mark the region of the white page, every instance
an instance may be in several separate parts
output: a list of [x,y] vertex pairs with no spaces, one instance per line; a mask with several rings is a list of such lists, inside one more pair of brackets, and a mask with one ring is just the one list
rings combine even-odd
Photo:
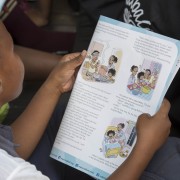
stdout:
[[[131,151],[135,141],[135,124],[139,115],[143,113],[148,113],[152,115],[155,113],[160,105],[168,87],[174,76],[178,66],[179,48],[179,41],[142,29],[101,16],[88,49],[88,55],[80,69],[62,122],[50,156],[55,159],[65,163],[82,171],[98,179],[105,179],[124,161]],[[91,54],[94,50],[98,50],[100,54],[98,58],[98,66],[95,72],[89,68]],[[116,74],[111,79],[108,75],[108,60],[111,55],[117,56],[118,60],[110,69],[115,69]],[[151,69],[151,75],[148,80],[143,79],[138,81],[137,74],[147,71],[145,69]],[[132,73],[130,70],[132,66],[137,66],[135,78],[134,84],[127,84]],[[118,131],[119,126],[123,128]]]

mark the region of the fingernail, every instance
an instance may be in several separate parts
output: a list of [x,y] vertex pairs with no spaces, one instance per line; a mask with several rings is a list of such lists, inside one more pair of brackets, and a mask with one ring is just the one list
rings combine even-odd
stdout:
[[81,53],[82,56],[86,56],[86,50],[83,50]]

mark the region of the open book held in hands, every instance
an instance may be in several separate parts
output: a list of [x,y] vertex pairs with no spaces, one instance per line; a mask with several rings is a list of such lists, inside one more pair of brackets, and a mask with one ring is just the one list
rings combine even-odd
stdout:
[[97,179],[106,179],[114,171],[118,168],[131,152],[136,140],[136,133],[135,126],[138,116],[143,113],[148,113],[152,115],[157,111],[170,84],[176,73],[179,68],[178,58],[180,57],[180,41],[143,29],[130,25],[102,16],[101,16],[98,22],[93,36],[88,49],[88,54],[80,69],[69,101],[50,156],[55,159],[84,172]]

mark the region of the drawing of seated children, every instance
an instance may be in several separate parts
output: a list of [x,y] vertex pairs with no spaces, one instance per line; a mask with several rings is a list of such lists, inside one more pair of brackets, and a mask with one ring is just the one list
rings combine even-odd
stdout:
[[117,63],[118,59],[115,55],[111,55],[109,58],[107,67],[106,65],[101,65],[100,70],[99,74],[100,73],[102,75],[107,75],[109,70],[112,69],[117,69],[115,67],[115,63]]
[[120,123],[117,125],[117,129],[115,137],[119,144],[120,144],[122,150],[125,145],[126,143],[126,137],[124,132],[123,129],[125,126],[125,124],[124,123]]
[[93,78],[94,74],[97,73],[99,64],[100,63],[98,59],[100,52],[96,50],[94,50],[91,54],[90,59],[87,66],[86,76],[88,76],[92,78]]
[[108,71],[107,78],[107,82],[110,83],[114,83],[115,79],[114,78],[116,74],[116,70],[114,69],[109,69]]
[[148,82],[144,79],[144,74],[146,73],[142,72],[139,72],[137,76],[137,83],[141,88],[139,92],[139,94],[144,93],[145,94],[149,94],[151,90],[151,87],[149,86],[150,84],[150,82],[146,83]]
[[105,140],[105,143],[113,143],[117,142],[115,136],[115,131],[114,130],[111,130],[107,131],[105,138],[104,142]]
[[108,73],[106,74],[108,75],[104,75],[98,74],[95,76],[94,77],[95,81],[102,82],[110,83],[114,83],[115,80],[114,77],[116,74],[116,70],[114,69],[109,69]]
[[138,67],[134,65],[133,65],[130,70],[131,72],[131,74],[128,80],[128,85],[133,85],[136,81],[136,75],[138,71]]
[[144,76],[145,73],[141,71],[141,73],[140,71],[137,75],[137,79],[136,83],[140,86],[142,86],[146,85],[145,81]]
[[146,69],[144,73],[144,79],[147,84],[150,84],[151,82],[150,83],[151,79],[151,70],[150,69]]
[[120,145],[117,141],[115,137],[116,133],[115,134],[116,128],[115,126],[111,126],[109,127],[108,128],[108,129],[104,136],[104,139],[102,143],[102,148],[99,149],[103,152],[103,153],[106,158],[115,158],[119,155],[120,149]]

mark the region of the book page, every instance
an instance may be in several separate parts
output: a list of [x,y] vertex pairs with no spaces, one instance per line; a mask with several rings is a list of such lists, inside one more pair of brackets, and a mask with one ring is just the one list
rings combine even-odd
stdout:
[[127,157],[130,153],[136,141],[136,133],[135,126],[138,116],[143,113],[148,113],[152,115],[158,110],[166,91],[176,72],[179,67],[179,41],[142,29],[102,16],[101,16],[96,28],[88,49],[88,54],[80,69],[65,113],[50,156],[55,159],[80,170],[98,179],[106,179]]

